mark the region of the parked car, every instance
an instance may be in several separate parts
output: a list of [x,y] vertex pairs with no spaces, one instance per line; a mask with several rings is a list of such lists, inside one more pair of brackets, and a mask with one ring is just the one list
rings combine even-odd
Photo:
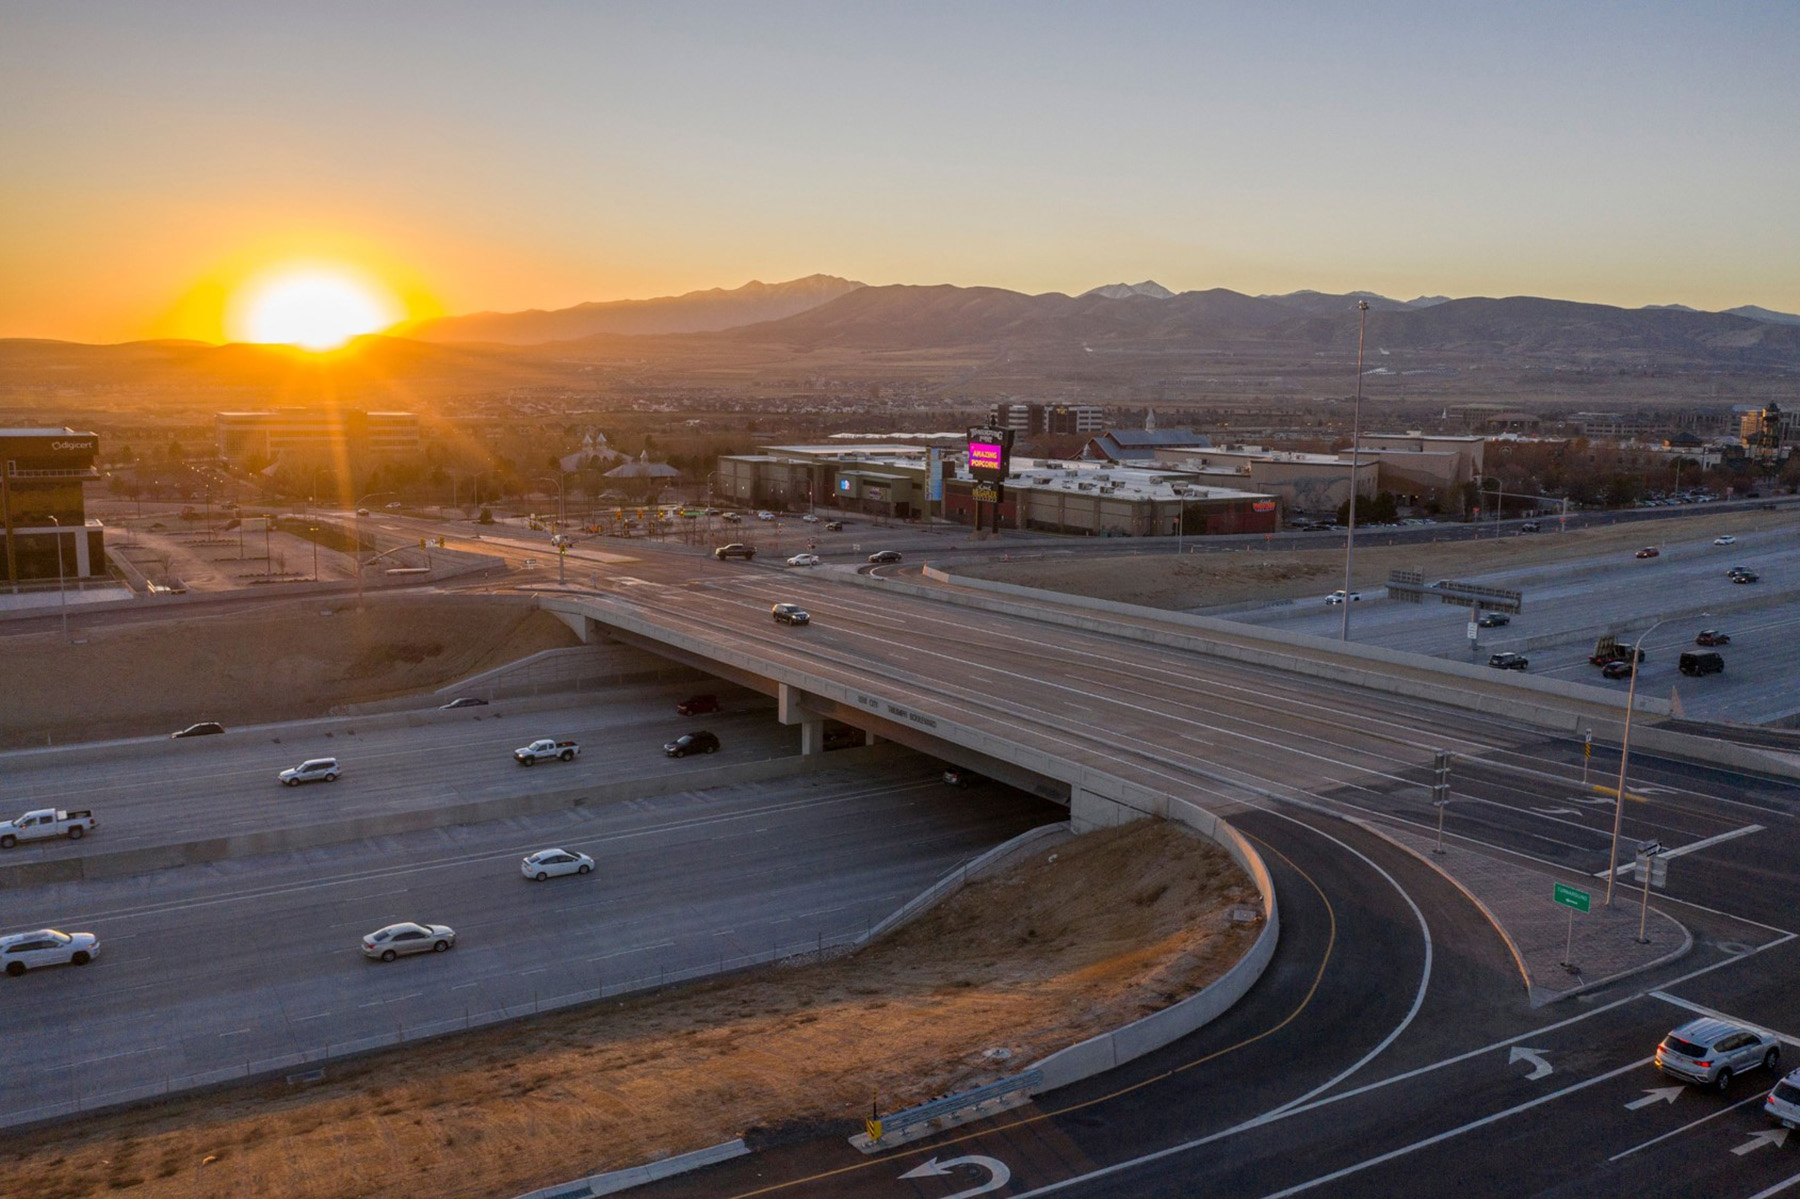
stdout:
[[454,947],[456,935],[453,929],[443,925],[403,922],[390,925],[364,937],[361,942],[363,954],[369,958],[391,963],[398,956],[426,952],[444,952]]
[[678,715],[687,716],[717,712],[721,709],[717,696],[710,694],[702,694],[693,696],[677,704],[676,709]]
[[732,543],[715,548],[715,558],[721,561],[736,558],[748,561],[754,558],[756,551],[754,547],[739,543]]
[[177,739],[209,735],[222,734],[226,731],[223,725],[216,722],[199,722],[172,734],[170,739]]
[[1324,600],[1329,605],[1340,605],[1346,602],[1346,595],[1349,602],[1359,602],[1361,597],[1359,592],[1353,591],[1346,593],[1342,588],[1331,593]]
[[810,615],[796,604],[788,603],[777,603],[771,607],[771,613],[775,622],[791,625],[807,625],[810,621]]
[[456,698],[446,704],[441,706],[439,710],[453,710],[487,705],[489,701],[476,697],[465,696]]
[[1630,677],[1634,672],[1635,664],[1629,660],[1620,658],[1606,662],[1602,667],[1602,674],[1605,679],[1616,679]]
[[52,928],[0,937],[0,962],[4,962],[4,972],[13,978],[22,975],[29,969],[56,964],[86,965],[98,952],[98,939],[93,933],[66,934]]
[[1707,647],[1729,645],[1731,641],[1730,634],[1720,630],[1704,630],[1696,635],[1695,645]]
[[317,781],[335,782],[340,773],[338,760],[334,757],[328,757],[304,761],[298,766],[281,771],[278,775],[278,781],[287,786],[296,786],[302,783]]
[[590,873],[594,866],[594,860],[586,854],[567,851],[560,848],[553,848],[538,851],[524,858],[521,867],[524,877],[540,882],[552,876],[572,874],[584,875]]
[[664,746],[664,753],[670,757],[679,758],[698,753],[714,753],[720,748],[720,742],[716,735],[707,730],[699,730],[681,736]]
[[1658,1069],[1683,1081],[1724,1091],[1737,1074],[1759,1067],[1774,1072],[1780,1059],[1780,1044],[1772,1034],[1710,1017],[1701,1017],[1672,1030],[1657,1047],[1653,1060]]
[[1645,547],[1636,552],[1635,557],[1639,559],[1646,559],[1658,557],[1661,551],[1655,547]]
[[787,564],[791,567],[812,567],[820,564],[820,557],[814,553],[800,553],[787,558]]
[[838,520],[832,520],[825,523],[823,527],[828,531],[842,531],[844,527],[843,522]]
[[1500,652],[1490,656],[1487,665],[1491,668],[1525,671],[1529,665],[1528,659],[1522,655],[1510,652]]
[[1488,612],[1481,615],[1477,621],[1478,627],[1487,628],[1504,627],[1510,624],[1510,616],[1504,613]]
[[1737,540],[1734,535],[1720,535],[1714,539],[1712,544],[1716,546],[1725,546],[1734,545]]
[[1734,567],[1728,573],[1728,578],[1735,584],[1749,584],[1756,583],[1760,577],[1756,571],[1747,567]]

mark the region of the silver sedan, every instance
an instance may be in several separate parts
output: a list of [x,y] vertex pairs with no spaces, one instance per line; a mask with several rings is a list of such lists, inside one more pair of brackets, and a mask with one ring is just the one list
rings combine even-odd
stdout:
[[541,882],[552,875],[587,874],[594,868],[594,861],[588,855],[556,848],[538,851],[524,858],[521,864],[522,873],[526,878]]
[[454,947],[456,936],[454,930],[447,926],[403,922],[387,926],[363,938],[362,951],[367,958],[390,962],[400,955],[427,952],[443,952]]

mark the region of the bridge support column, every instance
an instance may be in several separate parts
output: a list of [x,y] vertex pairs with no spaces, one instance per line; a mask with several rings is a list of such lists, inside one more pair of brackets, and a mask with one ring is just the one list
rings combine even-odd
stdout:
[[1070,806],[1070,819],[1074,831],[1079,834],[1126,823],[1144,816],[1144,812],[1079,786],[1071,789]]
[[592,644],[596,641],[595,623],[588,617],[581,614],[555,610],[552,614],[568,626],[578,637],[583,644]]
[[801,737],[801,756],[812,756],[824,753],[823,718],[813,718],[800,721]]

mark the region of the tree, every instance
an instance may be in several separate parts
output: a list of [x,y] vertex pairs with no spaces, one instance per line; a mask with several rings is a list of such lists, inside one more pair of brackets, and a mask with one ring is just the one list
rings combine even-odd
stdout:
[[490,508],[485,506],[481,508],[478,519],[478,523],[485,525],[491,525],[495,522]]

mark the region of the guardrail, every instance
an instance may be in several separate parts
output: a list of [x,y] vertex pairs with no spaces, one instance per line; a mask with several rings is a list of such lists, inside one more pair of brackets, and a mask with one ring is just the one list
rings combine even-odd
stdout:
[[885,1146],[891,1136],[902,1140],[907,1131],[935,1121],[946,1127],[985,1115],[988,1110],[1010,1106],[999,1102],[1013,1096],[1028,1097],[1043,1087],[1044,1078],[1042,1070],[1031,1069],[1019,1074],[979,1087],[945,1096],[904,1110],[880,1117],[881,1137],[866,1141],[869,1148]]

